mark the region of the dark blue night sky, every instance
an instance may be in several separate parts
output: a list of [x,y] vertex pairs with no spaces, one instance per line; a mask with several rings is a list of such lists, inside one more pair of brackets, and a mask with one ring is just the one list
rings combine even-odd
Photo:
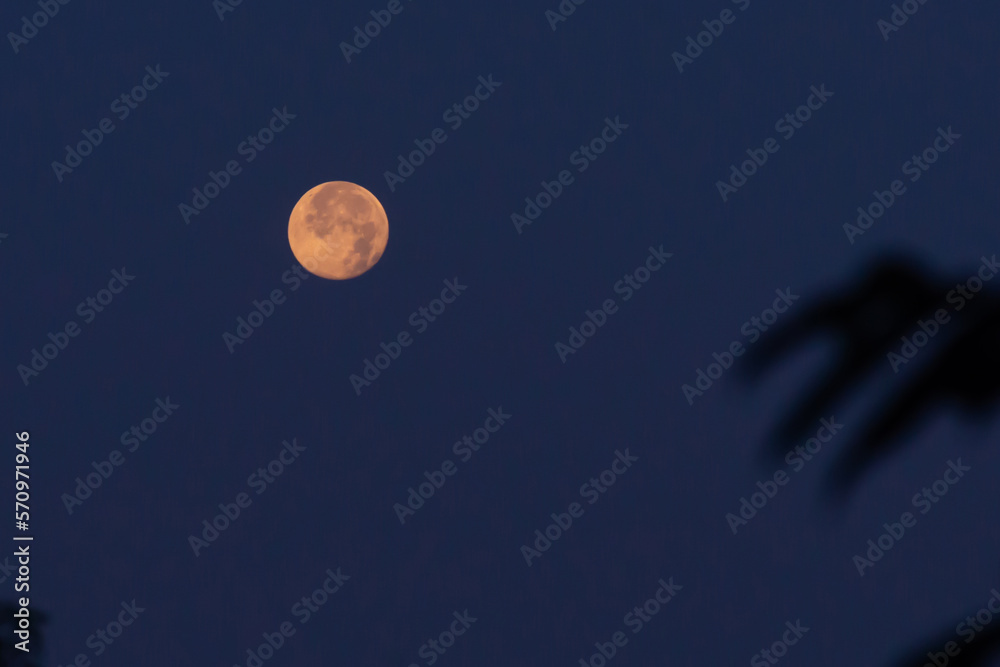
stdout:
[[[866,272],[890,256],[911,258],[929,283],[948,291],[980,275],[985,310],[1000,284],[988,282],[997,252],[998,5],[987,3],[811,3],[722,0],[690,3],[530,2],[447,4],[415,0],[289,4],[231,0],[136,3],[16,0],[3,8],[5,211],[0,227],[3,319],[2,412],[7,444],[2,503],[15,504],[16,433],[29,433],[32,654],[38,665],[440,665],[841,665],[888,666],[905,654],[986,632],[955,628],[1000,589],[994,490],[1000,432],[994,404],[977,420],[947,401],[907,414],[913,426],[859,478],[841,504],[828,502],[826,478],[887,397],[903,395],[946,349],[960,349],[975,370],[991,367],[972,344],[946,348],[970,321],[945,299],[926,297],[955,317],[909,356],[897,335],[862,380],[809,417],[779,457],[770,457],[774,430],[829,369],[843,368],[833,335],[786,348],[776,332],[852,285],[864,302]],[[389,242],[378,264],[356,279],[327,280],[303,270],[288,246],[288,216],[303,192],[329,180],[358,183],[379,198],[389,219]],[[912,291],[908,286],[882,306],[856,309],[855,334],[883,326]],[[0,600],[16,603],[14,540],[0,562]],[[759,375],[749,374],[752,356],[781,342],[781,355]]]

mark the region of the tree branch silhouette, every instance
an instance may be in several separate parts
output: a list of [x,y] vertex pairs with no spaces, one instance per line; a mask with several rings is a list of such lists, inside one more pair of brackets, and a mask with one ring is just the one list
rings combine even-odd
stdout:
[[[959,407],[964,417],[981,419],[990,416],[1000,394],[1000,296],[988,288],[980,268],[979,290],[972,292],[970,278],[956,284],[937,278],[906,257],[886,257],[854,283],[829,294],[768,333],[749,352],[742,371],[752,378],[760,377],[778,358],[820,333],[832,334],[840,352],[833,368],[791,408],[770,438],[769,457],[779,457],[810,435],[810,429],[839,402],[850,397],[868,376],[890,368],[888,353],[896,353],[904,337],[914,335],[921,321],[932,321],[940,309],[947,311],[948,319],[924,330],[926,342],[896,367],[902,387],[879,405],[856,439],[841,444],[844,450],[833,465],[824,494],[842,502],[874,463],[900,451],[923,419],[936,410]],[[984,667],[989,659],[1000,657],[1000,625],[980,631],[967,640],[947,631],[921,648],[908,650],[894,667],[923,667],[931,663],[954,667]],[[951,641],[956,656],[942,652]],[[997,274],[995,258],[988,266]]]

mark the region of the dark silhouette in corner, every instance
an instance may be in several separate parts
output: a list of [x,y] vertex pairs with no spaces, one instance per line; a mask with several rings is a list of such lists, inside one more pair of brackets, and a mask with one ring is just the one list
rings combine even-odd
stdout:
[[[934,664],[932,658],[943,667],[987,667],[991,660],[1000,656],[1000,626],[987,626],[968,643],[956,635],[953,627],[948,633],[941,633],[935,640],[924,642],[920,648],[913,648],[894,664],[893,667],[923,667],[928,664]],[[958,655],[952,656],[945,652],[948,642],[955,643],[952,653],[958,648]],[[971,611],[972,616],[977,612]]]
[[39,658],[44,647],[42,629],[47,620],[47,616],[43,613],[30,608],[30,633],[29,652],[22,651],[14,646],[20,640],[14,633],[16,626],[14,616],[19,607],[9,602],[1,602],[0,607],[0,667],[41,667],[42,663]]
[[[853,442],[841,442],[826,488],[828,498],[841,503],[873,464],[904,447],[907,437],[932,410],[960,408],[967,417],[987,419],[1000,394],[1000,297],[989,282],[1000,270],[994,257],[983,258],[979,268],[954,280],[939,279],[915,262],[899,256],[881,260],[854,284],[821,299],[764,336],[755,348],[749,349],[743,372],[757,378],[780,356],[818,333],[833,334],[840,351],[834,368],[793,407],[771,437],[770,456],[782,455],[809,437],[818,419],[832,415],[832,409],[859,388],[868,375],[890,379],[891,396],[878,406]],[[1000,657],[1000,621],[968,638],[959,637],[954,630],[963,620],[958,619],[935,640],[902,656],[895,667],[923,667],[928,664],[946,664],[950,667],[984,667],[988,659]],[[947,642],[954,642],[958,655],[944,653]]]
[[[834,368],[791,411],[772,437],[774,456],[782,455],[811,435],[810,428],[870,375],[896,378],[888,353],[897,354],[896,370],[904,387],[882,405],[854,443],[846,447],[829,480],[831,495],[841,499],[874,463],[905,444],[905,436],[931,411],[954,403],[971,415],[985,415],[1000,393],[1000,350],[995,342],[1000,340],[1000,296],[986,289],[974,272],[956,281],[938,280],[911,260],[895,257],[881,261],[857,283],[814,304],[765,335],[755,348],[750,348],[743,371],[756,378],[782,354],[819,333],[835,334],[841,352]],[[920,347],[913,345],[912,360],[903,353],[903,337],[928,341]],[[975,276],[982,288],[974,292],[966,286],[969,276]],[[939,323],[934,314],[944,310],[948,320]]]

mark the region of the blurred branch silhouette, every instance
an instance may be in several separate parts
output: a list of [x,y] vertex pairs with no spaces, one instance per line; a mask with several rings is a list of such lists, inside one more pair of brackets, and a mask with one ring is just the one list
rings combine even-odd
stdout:
[[[750,348],[744,371],[757,378],[780,356],[819,333],[835,334],[840,355],[833,369],[796,404],[772,437],[774,455],[782,455],[794,444],[802,443],[818,419],[829,415],[834,406],[859,386],[868,375],[890,372],[889,352],[898,354],[903,337],[924,336],[928,341],[917,350],[912,369],[908,358],[901,357],[900,375],[907,385],[878,409],[855,443],[849,446],[831,475],[829,492],[841,499],[875,461],[904,445],[905,437],[929,411],[956,403],[968,414],[985,415],[1000,392],[1000,296],[983,288],[974,292],[966,287],[967,277],[959,282],[938,281],[927,275],[915,261],[897,257],[881,261],[855,284],[812,305],[762,339],[756,348]],[[947,314],[946,324],[935,321],[935,313],[942,310]],[[921,321],[935,334],[929,337],[918,325]]]
[[[934,664],[933,659],[943,667],[987,667],[992,658],[1000,657],[1000,627],[987,628],[973,636],[968,643],[957,640],[954,633],[939,635],[936,641],[924,643],[922,648],[909,650],[893,667],[923,667],[928,664]],[[954,657],[945,652],[945,648],[949,641],[955,644],[960,651]]]
[[[856,390],[869,375],[899,370],[899,388],[884,401],[835,463],[827,485],[828,496],[842,501],[873,464],[905,446],[906,438],[932,410],[956,406],[968,417],[985,418],[1000,395],[1000,297],[987,284],[1000,270],[995,257],[983,259],[978,271],[953,282],[932,276],[916,262],[903,257],[891,257],[878,262],[860,280],[823,298],[765,336],[748,354],[744,371],[757,378],[781,356],[818,333],[834,334],[840,354],[833,368],[798,401],[771,436],[770,456],[782,456],[793,445],[804,441],[818,419],[829,416],[833,407]],[[984,667],[989,659],[1000,656],[1000,623],[965,639],[944,630],[937,641],[908,651],[894,667],[923,667],[929,664],[954,667]],[[906,336],[910,339],[910,355],[901,346]],[[923,345],[913,344],[921,330]],[[952,654],[943,653],[950,641]],[[890,352],[899,355],[891,365]],[[936,319],[943,309],[948,317]],[[961,619],[949,626],[957,629]]]

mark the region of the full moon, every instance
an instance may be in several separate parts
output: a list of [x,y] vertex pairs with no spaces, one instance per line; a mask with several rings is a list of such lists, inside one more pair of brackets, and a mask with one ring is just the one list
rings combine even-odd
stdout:
[[386,214],[381,204],[373,194],[361,186],[346,181],[333,181],[317,185],[304,194],[295,205],[289,218],[288,235],[290,247],[297,260],[310,273],[327,279],[340,280],[356,277],[367,271],[378,262],[386,246],[388,238],[388,223]]

